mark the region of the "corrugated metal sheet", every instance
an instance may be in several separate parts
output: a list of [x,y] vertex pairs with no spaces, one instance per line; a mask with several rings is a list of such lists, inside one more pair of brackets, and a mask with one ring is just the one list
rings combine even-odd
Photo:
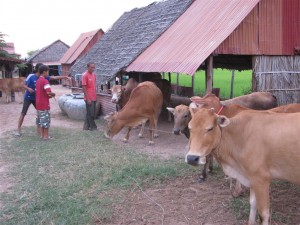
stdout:
[[214,54],[227,54],[250,55],[294,55],[294,51],[298,48],[300,50],[300,0],[260,0],[259,3],[234,31],[214,52]]
[[282,38],[282,13],[281,6],[283,0],[264,0],[259,3],[259,54],[276,55],[282,55],[282,43],[283,45]]
[[194,74],[197,69],[206,58],[230,35],[257,4],[260,0],[211,0],[207,1],[199,0],[195,1],[180,18],[149,47],[132,63],[127,67],[126,71],[136,71],[149,72],[153,71],[160,72],[176,72],[188,74]]
[[282,0],[283,27],[283,54],[292,55],[291,53],[300,54],[300,1],[298,0],[291,0],[287,1]]
[[[79,38],[75,41],[75,42],[68,50],[65,54],[60,61],[62,65],[63,64],[70,64],[74,63],[76,59],[86,53],[92,46],[94,44],[102,37],[104,33],[102,29],[97,29],[99,30],[96,30],[80,34]],[[93,38],[95,38],[95,42],[94,40],[93,43],[91,43]],[[96,39],[95,37],[96,35]]]
[[243,21],[221,44],[213,53],[218,55],[221,54],[247,55],[254,55],[259,54],[259,41],[258,35],[259,33],[258,18],[259,9],[258,4]]

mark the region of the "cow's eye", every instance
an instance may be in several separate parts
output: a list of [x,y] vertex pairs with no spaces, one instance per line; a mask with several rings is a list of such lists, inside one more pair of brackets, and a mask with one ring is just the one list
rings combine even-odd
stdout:
[[211,132],[213,129],[213,127],[210,128],[209,129],[208,127],[207,132]]

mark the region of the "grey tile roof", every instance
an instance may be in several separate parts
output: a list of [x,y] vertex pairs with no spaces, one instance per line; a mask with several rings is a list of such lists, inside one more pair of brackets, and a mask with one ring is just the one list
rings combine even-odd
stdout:
[[190,6],[193,0],[169,0],[163,1],[155,2],[145,7],[132,9],[130,12],[125,12],[113,25],[109,31],[105,33],[101,40],[94,45],[86,55],[76,61],[71,70],[72,75],[83,73],[86,69],[87,62],[94,62],[96,66],[95,72],[97,76],[97,83],[104,83],[114,78],[116,74],[126,67],[167,29]]
[[69,48],[69,46],[60,40],[58,40],[38,51],[29,58],[28,57],[27,62],[32,63],[54,62],[56,63],[60,61],[60,60]]

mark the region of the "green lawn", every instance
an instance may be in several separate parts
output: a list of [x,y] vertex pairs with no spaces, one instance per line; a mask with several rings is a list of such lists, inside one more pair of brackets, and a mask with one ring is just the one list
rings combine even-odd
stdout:
[[46,142],[42,142],[36,134],[35,127],[26,129],[23,137],[12,141],[8,138],[0,138],[1,148],[1,159],[10,165],[9,176],[14,184],[10,192],[0,193],[1,204],[0,225],[28,225],[49,224],[74,225],[95,224],[95,218],[109,222],[112,216],[114,205],[125,200],[117,193],[121,190],[130,190],[136,182],[142,187],[157,184],[164,180],[199,172],[198,169],[188,165],[180,158],[173,158],[167,161],[154,156],[142,154],[124,145],[117,145],[105,138],[103,134],[96,132],[84,132],[74,129],[50,128],[55,137],[65,137]]
[[[214,69],[213,88],[220,88],[220,97],[226,99],[230,97],[231,82],[232,74],[231,70]],[[252,73],[251,69],[246,71],[235,71],[234,88],[234,97],[246,94],[251,93],[252,85]],[[205,91],[205,71],[199,71],[195,74],[195,78],[194,85],[195,83],[194,92],[195,95],[204,95]],[[183,74],[179,74],[179,85],[181,86],[192,87],[192,76],[187,75]],[[171,80],[172,84],[176,84],[177,76],[174,72],[171,75]]]

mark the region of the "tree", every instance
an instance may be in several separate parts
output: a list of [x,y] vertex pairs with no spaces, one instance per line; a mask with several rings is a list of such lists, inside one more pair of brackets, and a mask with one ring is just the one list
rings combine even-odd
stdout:
[[30,57],[35,54],[35,53],[39,51],[39,49],[35,50],[31,50],[28,52],[27,53],[28,56]]
[[0,57],[9,58],[14,58],[19,59],[20,57],[18,55],[14,54],[10,54],[6,51],[3,48],[7,46],[6,41],[5,43],[4,37],[8,35],[4,34],[0,31]]

